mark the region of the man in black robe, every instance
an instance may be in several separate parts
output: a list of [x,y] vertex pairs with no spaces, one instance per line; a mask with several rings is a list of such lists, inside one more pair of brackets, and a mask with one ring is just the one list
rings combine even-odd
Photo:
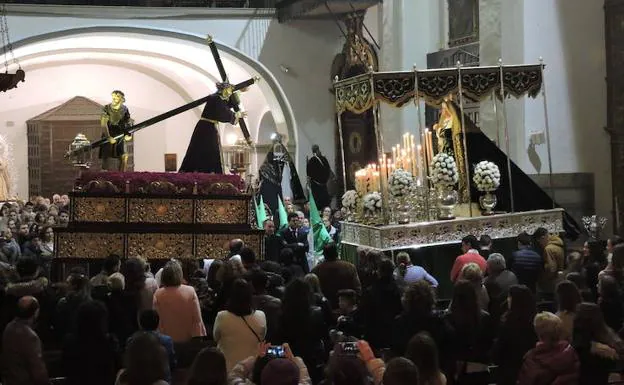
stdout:
[[[119,161],[118,168],[119,171],[126,171],[127,167],[128,156],[125,143],[133,138],[128,134],[127,130],[132,124],[132,120],[128,109],[125,105],[125,96],[123,92],[119,90],[112,91],[112,102],[104,106],[101,117],[101,125],[103,129],[102,138],[108,138],[108,142],[100,147],[99,158],[102,159],[102,170],[111,171],[113,158]],[[117,136],[124,134],[126,135],[120,140],[113,139]]]
[[331,200],[327,185],[331,176],[331,168],[327,158],[322,155],[318,145],[312,145],[312,157],[308,159],[306,168],[309,184],[318,208],[322,210],[323,209],[330,206]]
[[178,172],[197,172],[223,174],[223,164],[221,156],[221,146],[219,132],[217,127],[219,122],[228,123],[234,125],[238,124],[239,119],[244,118],[246,112],[233,112],[231,100],[233,88],[229,83],[218,83],[217,86],[218,91],[208,99],[205,106],[200,119],[196,125],[184,158],[180,168]]

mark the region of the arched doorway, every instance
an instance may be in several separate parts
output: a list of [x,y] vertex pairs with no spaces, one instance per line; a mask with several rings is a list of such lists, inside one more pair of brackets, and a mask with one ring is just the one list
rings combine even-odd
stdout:
[[[84,96],[102,103],[107,103],[112,89],[123,89],[127,96],[127,105],[138,122],[214,92],[219,75],[204,37],[163,30],[127,27],[93,27],[67,30],[40,35],[15,42],[13,46],[15,55],[27,73],[27,79],[19,88],[0,96],[8,101],[0,103],[0,114],[7,119],[7,127],[0,127],[0,134],[5,133],[16,149],[15,162],[19,175],[27,175],[26,140],[25,120],[78,95]],[[253,137],[257,138],[263,116],[269,111],[274,121],[275,129],[292,139],[290,145],[297,143],[293,112],[279,84],[263,65],[235,49],[216,42],[231,82],[243,81],[252,76],[260,76],[262,80],[241,97],[243,108],[249,112],[248,124]],[[200,111],[200,107],[137,133],[135,140],[135,170],[162,171],[164,167],[163,153],[176,153],[180,162]],[[18,191],[24,196],[28,181],[20,181]],[[233,132],[240,133],[237,128],[225,126],[223,136]]]

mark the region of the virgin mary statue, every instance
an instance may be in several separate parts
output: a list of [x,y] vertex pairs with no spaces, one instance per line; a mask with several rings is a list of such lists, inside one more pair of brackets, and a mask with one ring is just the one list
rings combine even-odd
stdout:
[[457,107],[450,98],[445,98],[441,105],[439,122],[433,126],[436,133],[437,147],[437,153],[444,152],[454,157],[458,170],[459,181],[458,184],[459,201],[462,203],[467,203],[469,186],[466,186],[466,163],[465,150],[463,144],[463,132]]
[[12,159],[9,145],[4,137],[0,135],[0,201],[6,201],[12,198],[13,184],[10,173],[12,169]]

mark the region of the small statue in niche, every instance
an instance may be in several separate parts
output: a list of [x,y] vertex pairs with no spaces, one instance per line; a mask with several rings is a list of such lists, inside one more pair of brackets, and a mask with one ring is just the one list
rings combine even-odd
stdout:
[[0,201],[6,201],[14,198],[13,193],[13,181],[10,173],[12,169],[12,159],[9,145],[3,136],[0,136]]

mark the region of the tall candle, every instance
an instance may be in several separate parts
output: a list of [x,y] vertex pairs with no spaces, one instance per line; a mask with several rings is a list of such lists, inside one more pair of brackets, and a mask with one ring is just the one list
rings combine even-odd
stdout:
[[429,150],[429,156],[428,161],[431,162],[434,154],[433,153],[432,138],[432,134],[431,132],[427,132],[427,143]]
[[411,144],[411,149],[410,153],[411,157],[411,163],[412,167],[411,171],[413,176],[415,176],[417,173],[417,157],[416,148],[414,143],[412,139]]
[[418,164],[417,169],[417,176],[419,179],[422,175],[423,163],[424,163],[423,154],[423,149],[421,144],[420,144],[418,145],[417,146],[417,160]]

